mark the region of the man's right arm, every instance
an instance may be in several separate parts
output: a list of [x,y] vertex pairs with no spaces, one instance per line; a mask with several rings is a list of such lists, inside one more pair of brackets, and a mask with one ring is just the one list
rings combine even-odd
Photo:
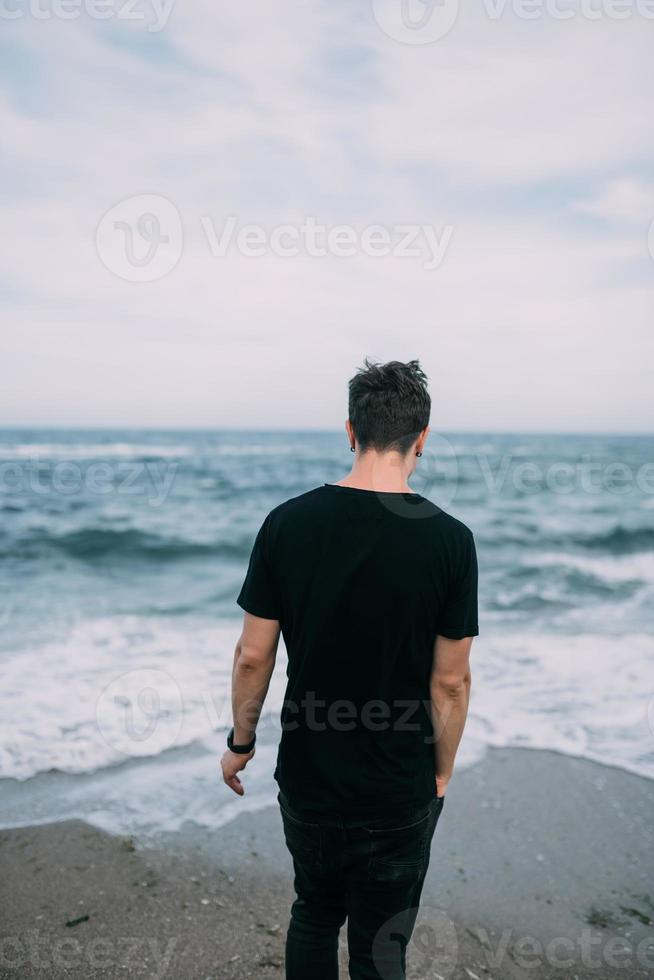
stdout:
[[437,796],[444,796],[454,768],[456,754],[463,732],[467,716],[471,683],[471,675],[469,658],[473,637],[452,640],[439,635],[436,639],[430,685],[433,724],[435,739]]

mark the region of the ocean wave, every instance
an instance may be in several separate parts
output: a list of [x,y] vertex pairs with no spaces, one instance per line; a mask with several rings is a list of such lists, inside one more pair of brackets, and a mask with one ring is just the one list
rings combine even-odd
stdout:
[[567,561],[565,556],[552,555],[551,560],[533,564],[528,561],[501,573],[500,588],[491,590],[490,608],[511,611],[535,611],[549,607],[570,608],[589,598],[615,601],[629,598],[647,584],[648,579],[638,574],[638,569],[631,568],[620,574],[604,575],[601,568],[584,567],[583,562]]
[[517,578],[524,576],[539,576],[544,570],[549,576],[550,570],[577,571],[589,581],[597,582],[599,587],[612,587],[616,584],[654,584],[654,552],[646,551],[613,556],[597,554],[576,554],[556,552],[544,552],[530,557],[528,563],[515,569],[514,573]]
[[104,459],[116,458],[121,459],[143,459],[174,458],[190,455],[193,447],[181,445],[157,445],[144,443],[140,444],[124,442],[102,443],[56,443],[52,443],[8,443],[0,444],[0,460],[35,459],[41,460]]
[[532,591],[518,595],[510,596],[499,594],[489,602],[489,608],[494,611],[500,611],[505,613],[516,612],[529,612],[533,613],[542,612],[546,610],[550,611],[568,609],[574,604],[562,596],[548,596]]
[[654,556],[641,554],[618,557],[571,555],[553,552],[524,556],[521,561],[496,568],[482,590],[482,616],[487,610],[493,619],[498,614],[522,621],[537,620],[548,633],[563,617],[570,624],[581,611],[592,605],[597,617],[596,623],[627,614],[636,618],[649,601],[654,583]]
[[[0,693],[0,775],[22,779],[55,768],[71,774],[104,770],[126,761],[166,755],[171,749],[194,744],[231,724],[230,682],[233,651],[239,628],[238,620],[175,623],[152,617],[115,617],[82,623],[59,642],[12,654],[2,666],[5,677]],[[598,634],[568,634],[546,635],[500,629],[481,636],[475,658],[477,679],[465,741],[485,746],[517,746],[548,749],[601,761],[654,777],[654,758],[647,748],[654,712],[650,679],[654,637],[641,633],[626,633],[620,637]],[[280,662],[273,675],[262,737],[274,721],[285,692],[284,652],[280,650]],[[47,678],[47,684],[25,682],[26,677]]]
[[[118,616],[81,622],[61,640],[30,649],[3,654],[3,683],[0,687],[0,775],[23,779],[54,768],[70,773],[94,772],[130,759],[157,756],[171,748],[187,745],[231,724],[230,684],[234,648],[240,626],[238,620],[172,622],[162,617]],[[285,678],[279,670],[271,685],[270,709],[281,704]]]
[[654,755],[651,751],[651,726],[654,722],[654,701],[651,683],[651,661],[654,654],[654,637],[646,633],[625,633],[619,636],[599,634],[550,634],[508,631],[503,627],[479,639],[475,661],[476,681],[469,722],[464,739],[476,739],[490,747],[518,746],[551,750],[608,764],[654,778]]
[[619,525],[606,532],[576,538],[576,543],[585,548],[589,549],[606,551],[614,555],[618,555],[650,551],[654,550],[654,527],[629,528]]
[[85,561],[92,561],[108,559],[148,560],[153,561],[202,557],[209,557],[235,561],[247,559],[253,542],[250,535],[237,542],[221,541],[202,541],[171,537],[137,529],[83,528],[63,534],[52,534],[45,532],[32,532],[14,541],[12,547],[6,550],[15,557],[26,558],[41,558],[51,550]]
[[509,526],[504,526],[501,519],[494,518],[475,532],[475,537],[478,543],[492,549],[514,547],[533,551],[540,549],[548,551],[556,550],[562,554],[572,555],[574,549],[607,554],[616,557],[654,551],[654,527],[629,528],[619,524],[608,530],[591,533],[572,533],[553,532],[536,523],[522,526],[514,520]]

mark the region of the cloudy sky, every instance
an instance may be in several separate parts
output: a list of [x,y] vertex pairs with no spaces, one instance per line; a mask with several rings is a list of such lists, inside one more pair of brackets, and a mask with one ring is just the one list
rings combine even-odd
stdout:
[[651,430],[654,284],[654,134],[652,124],[654,10],[635,0],[562,0],[518,6],[518,0],[474,1],[376,0],[229,4],[206,0],[2,0],[0,45],[3,232],[0,248],[1,354],[0,425],[337,427],[345,416],[347,379],[363,358],[421,358],[431,380],[436,429]]

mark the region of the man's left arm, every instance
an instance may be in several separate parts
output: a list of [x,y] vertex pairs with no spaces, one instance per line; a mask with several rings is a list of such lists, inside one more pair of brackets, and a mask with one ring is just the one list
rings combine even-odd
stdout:
[[[233,740],[234,745],[247,745],[254,740],[257,725],[274,668],[280,632],[279,620],[262,618],[246,612],[241,635],[236,646],[232,676]],[[227,750],[222,757],[221,764],[224,782],[238,795],[244,795],[244,788],[237,774],[242,771],[254,754],[254,747],[248,754],[241,754]]]

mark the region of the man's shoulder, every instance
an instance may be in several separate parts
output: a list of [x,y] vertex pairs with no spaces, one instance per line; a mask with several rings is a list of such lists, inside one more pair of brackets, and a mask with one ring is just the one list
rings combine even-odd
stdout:
[[267,519],[271,525],[276,526],[290,518],[294,518],[301,515],[314,513],[323,509],[325,504],[324,487],[319,486],[282,502],[270,511]]
[[436,524],[440,532],[446,534],[454,540],[464,541],[472,538],[473,534],[469,527],[460,520],[444,510],[437,508],[437,515],[438,520]]
[[417,537],[428,552],[435,554],[451,554],[467,553],[475,547],[473,534],[469,527],[450,513],[433,504],[431,509],[422,511],[427,520],[411,522],[421,526],[415,529]]

